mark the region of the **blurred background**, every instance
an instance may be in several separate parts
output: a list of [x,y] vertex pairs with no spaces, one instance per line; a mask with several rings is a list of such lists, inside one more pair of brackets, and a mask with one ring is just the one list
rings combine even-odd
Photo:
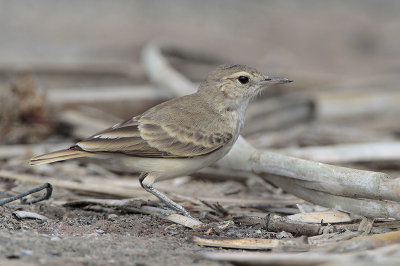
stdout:
[[118,69],[138,64],[141,49],[150,41],[157,40],[167,41],[179,48],[211,55],[227,61],[254,65],[266,71],[283,73],[296,77],[297,81],[308,81],[312,83],[319,81],[341,82],[345,80],[369,79],[382,75],[397,74],[399,70],[400,42],[399,32],[400,26],[400,4],[397,0],[374,1],[335,1],[323,2],[315,0],[295,1],[248,1],[226,0],[186,1],[182,0],[164,1],[81,1],[77,2],[43,0],[34,2],[28,1],[0,1],[0,31],[1,35],[0,50],[0,66],[2,70],[22,69],[55,70],[80,66],[93,66]]
[[[63,107],[81,103],[86,106],[89,98],[97,92],[107,98],[107,91],[124,95],[135,86],[149,84],[148,76],[141,62],[141,54],[144,47],[151,42],[161,43],[170,57],[169,62],[184,75],[195,82],[199,82],[217,65],[223,63],[247,64],[269,74],[280,75],[294,79],[291,90],[312,97],[317,108],[314,118],[339,118],[338,123],[351,117],[381,120],[382,114],[397,115],[399,110],[398,80],[400,67],[400,2],[395,0],[375,1],[335,1],[323,2],[315,0],[295,1],[185,1],[181,0],[165,1],[81,1],[77,2],[43,0],[39,1],[0,1],[0,78],[2,94],[2,143],[37,142],[44,137],[10,137],[11,126],[4,122],[12,120],[13,114],[4,113],[5,106],[18,106],[5,91],[11,84],[24,87],[17,98],[25,97],[23,121],[41,121],[45,115],[40,107],[45,101],[54,107]],[[103,109],[119,118],[125,118],[141,112],[150,106],[173,96],[160,92],[162,96],[154,97],[143,96],[140,101],[122,106],[118,104],[105,105],[103,100],[93,99]],[[38,92],[26,92],[28,83],[46,95],[47,101],[38,96]],[[88,91],[84,96],[75,94],[75,90]],[[39,98],[33,103],[33,95]]]

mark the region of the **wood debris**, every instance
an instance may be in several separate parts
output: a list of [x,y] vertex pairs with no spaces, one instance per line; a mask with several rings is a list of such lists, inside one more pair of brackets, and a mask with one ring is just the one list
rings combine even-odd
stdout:
[[50,220],[46,217],[42,215],[35,213],[24,211],[16,211],[12,213],[15,218],[20,219],[36,219],[42,221],[40,222],[44,222]]

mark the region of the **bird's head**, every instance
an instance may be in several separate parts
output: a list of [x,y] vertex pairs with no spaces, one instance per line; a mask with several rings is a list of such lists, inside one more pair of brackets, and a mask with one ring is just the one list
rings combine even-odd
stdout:
[[222,65],[212,72],[203,83],[199,86],[199,92],[207,93],[212,97],[222,97],[229,108],[235,109],[243,106],[247,107],[249,100],[257,95],[265,88],[273,85],[291,82],[293,81],[286,78],[272,77],[266,76],[253,68],[242,65]]

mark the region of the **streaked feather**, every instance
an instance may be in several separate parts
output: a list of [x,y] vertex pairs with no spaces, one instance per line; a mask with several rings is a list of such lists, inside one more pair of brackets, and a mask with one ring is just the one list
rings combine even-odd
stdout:
[[[31,159],[31,164],[36,164],[47,163],[66,159],[89,156],[95,153],[122,153],[130,156],[154,158],[189,158],[206,155],[215,151],[227,144],[234,142],[235,131],[237,128],[228,121],[223,120],[219,114],[199,99],[197,95],[193,94],[166,102],[150,109],[140,116],[134,117],[97,133],[86,139],[79,142],[70,149],[53,154],[49,157],[38,156]],[[199,107],[195,113],[192,107],[186,104],[187,97],[191,97],[193,102]],[[212,117],[215,123],[211,123],[201,117]]]
[[[177,123],[168,123],[169,120],[153,118],[152,113],[161,111],[151,109],[141,116],[136,117],[115,125],[94,135],[89,138],[77,143],[77,146],[83,150],[91,152],[115,152],[122,153],[133,156],[157,158],[185,158],[205,155],[217,150],[226,144],[233,140],[233,134],[229,132],[207,131],[207,125],[188,123],[184,126]],[[181,117],[182,109],[176,108],[163,113],[170,113],[170,116]]]

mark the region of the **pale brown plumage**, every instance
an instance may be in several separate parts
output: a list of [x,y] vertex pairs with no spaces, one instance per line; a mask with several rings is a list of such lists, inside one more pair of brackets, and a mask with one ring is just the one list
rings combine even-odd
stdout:
[[[214,126],[204,119],[197,119],[199,117],[215,116],[215,111],[210,108],[207,103],[200,101],[198,94],[193,94],[165,102],[150,109],[142,115],[129,119],[110,128],[97,133],[90,137],[80,142],[68,149],[55,152],[35,157],[30,160],[30,164],[34,165],[81,157],[90,156],[96,153],[120,153],[132,156],[155,158],[188,158],[205,155],[220,148],[232,140],[234,133],[228,122],[221,118],[216,121],[218,126]],[[183,104],[188,101],[195,101],[200,108],[195,112],[193,112],[193,107]]]
[[201,85],[196,93],[168,101],[158,105],[139,115],[93,135],[68,149],[34,157],[30,161],[30,165],[35,165],[54,162],[68,159],[91,156],[98,154],[105,155],[123,155],[124,159],[133,158],[128,162],[135,169],[143,173],[139,179],[144,189],[152,193],[169,206],[190,217],[186,210],[178,204],[172,201],[151,186],[156,180],[190,174],[216,161],[225,155],[231,148],[238,137],[244,122],[245,111],[250,100],[264,88],[274,84],[290,82],[288,79],[267,77],[250,67],[239,65],[224,65],[213,71]]

